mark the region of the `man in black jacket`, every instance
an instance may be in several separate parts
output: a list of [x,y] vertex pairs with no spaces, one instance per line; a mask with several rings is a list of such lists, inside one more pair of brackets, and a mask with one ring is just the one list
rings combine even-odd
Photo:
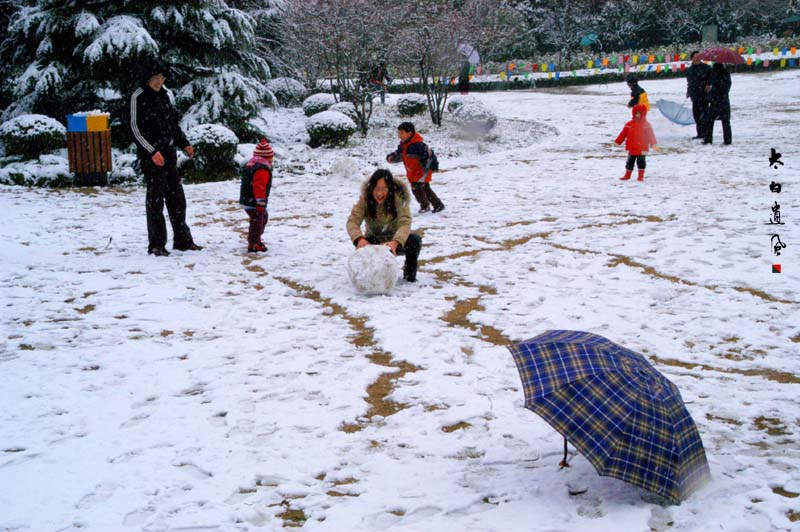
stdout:
[[708,94],[705,89],[711,73],[711,68],[700,60],[699,55],[700,51],[693,51],[690,56],[692,64],[687,70],[687,88],[686,97],[692,99],[692,111],[696,126],[696,139],[704,138],[705,134],[703,124],[704,116],[709,104],[709,99]]
[[174,96],[163,84],[168,71],[167,65],[160,60],[152,60],[143,70],[143,85],[132,94],[130,105],[130,123],[146,185],[146,207],[149,244],[147,253],[166,257],[170,253],[165,249],[167,234],[163,210],[165,202],[173,230],[173,250],[199,250],[203,248],[195,244],[185,220],[186,212],[186,200],[177,167],[176,148],[182,149],[190,157],[194,157],[194,151],[179,125],[181,117],[175,105]]

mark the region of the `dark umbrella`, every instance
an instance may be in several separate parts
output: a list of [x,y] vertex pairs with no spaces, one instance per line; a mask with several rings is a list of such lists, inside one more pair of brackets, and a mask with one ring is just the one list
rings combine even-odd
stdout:
[[744,64],[745,62],[744,58],[738,53],[728,48],[713,48],[704,51],[697,55],[700,59],[700,60],[726,64]]
[[660,373],[641,355],[618,345],[603,337],[586,332],[554,330],[509,347],[522,379],[527,408],[538,414],[569,441],[595,468],[600,475],[614,477],[660,495],[678,504],[706,482],[710,474],[701,438],[693,421],[685,407],[677,387]]

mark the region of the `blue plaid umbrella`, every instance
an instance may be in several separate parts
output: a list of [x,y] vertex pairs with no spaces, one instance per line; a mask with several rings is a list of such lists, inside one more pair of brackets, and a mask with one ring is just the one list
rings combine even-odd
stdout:
[[600,475],[614,477],[660,495],[677,504],[701,486],[711,476],[700,436],[694,422],[685,407],[677,387],[660,373],[641,355],[618,345],[603,337],[586,332],[554,330],[509,347],[522,379],[527,408],[543,418],[578,450],[595,468]]

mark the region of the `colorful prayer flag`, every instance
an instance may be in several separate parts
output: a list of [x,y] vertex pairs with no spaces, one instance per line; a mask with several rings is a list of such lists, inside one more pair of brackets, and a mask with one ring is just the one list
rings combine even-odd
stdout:
[[687,58],[687,54],[685,52],[680,54],[680,58],[681,60],[685,60]]

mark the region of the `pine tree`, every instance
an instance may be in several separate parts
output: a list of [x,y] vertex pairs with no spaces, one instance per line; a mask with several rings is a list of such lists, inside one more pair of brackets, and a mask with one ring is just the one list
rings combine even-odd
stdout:
[[[12,20],[6,44],[11,51],[12,82],[14,101],[4,112],[5,119],[20,113],[34,111],[61,119],[68,113],[100,107],[111,110],[116,123],[126,123],[127,97],[140,82],[140,66],[147,58],[159,56],[171,66],[167,86],[175,91],[180,106],[185,113],[184,127],[207,122],[220,122],[232,129],[241,137],[252,137],[249,122],[270,98],[263,84],[270,74],[268,63],[256,53],[254,19],[244,12],[230,7],[224,0],[122,0],[118,2],[61,0],[24,0],[24,6]],[[115,135],[127,133],[123,126]]]

